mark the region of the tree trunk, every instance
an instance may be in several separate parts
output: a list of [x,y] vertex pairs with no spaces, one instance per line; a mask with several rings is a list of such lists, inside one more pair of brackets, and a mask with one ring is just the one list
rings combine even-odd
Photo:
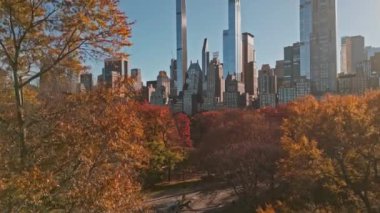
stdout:
[[373,213],[372,207],[367,195],[366,191],[363,196],[363,194],[360,196],[365,205],[366,209],[368,213]]
[[168,179],[169,184],[171,181],[171,162],[169,159],[168,164],[168,177],[167,175]]
[[18,130],[17,129],[18,134],[19,150],[19,155],[21,167],[25,166],[26,148],[26,135],[27,133],[25,125],[24,110],[24,99],[21,84],[21,80],[18,75],[17,73],[17,69],[14,69],[13,73],[14,83],[14,88],[16,103],[17,116]]

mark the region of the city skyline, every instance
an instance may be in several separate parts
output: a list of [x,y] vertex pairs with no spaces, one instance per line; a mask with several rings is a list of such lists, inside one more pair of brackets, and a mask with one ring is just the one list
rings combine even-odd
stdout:
[[[176,59],[176,39],[175,24],[176,18],[175,1],[164,0],[159,3],[150,2],[148,8],[145,1],[126,0],[119,6],[129,15],[129,21],[137,21],[132,27],[133,31],[132,38],[133,46],[124,51],[131,55],[129,59],[131,68],[141,68],[144,81],[155,79],[158,71],[163,70],[169,71],[171,57]],[[273,67],[276,61],[282,58],[283,48],[299,40],[299,0],[291,0],[285,3],[277,0],[261,1],[263,0],[253,1],[242,0],[242,32],[249,32],[255,35],[257,55],[257,66],[259,67],[263,64],[271,64]],[[223,39],[222,34],[223,30],[228,28],[227,11],[228,1],[223,2],[212,0],[198,0],[187,1],[188,37],[188,62],[201,60],[201,51],[204,38],[208,38],[210,52],[219,52],[223,62]],[[380,14],[376,14],[376,8],[380,8],[380,2],[375,0],[369,0],[365,2],[359,2],[352,0],[338,0],[338,42],[342,36],[363,35],[366,39],[366,46],[380,46],[380,34],[379,30],[380,26],[375,20],[380,18]],[[90,63],[94,77],[101,72],[102,62]],[[357,19],[350,21],[349,16],[354,8],[359,15]],[[152,25],[158,14],[161,14],[160,19],[162,23],[158,25]],[[263,16],[265,13],[264,8],[267,12],[272,9],[277,11],[270,16]],[[142,12],[139,7],[146,6],[146,11]],[[341,50],[337,41],[338,54]],[[148,28],[155,33],[147,33]],[[285,25],[281,23],[289,23]]]

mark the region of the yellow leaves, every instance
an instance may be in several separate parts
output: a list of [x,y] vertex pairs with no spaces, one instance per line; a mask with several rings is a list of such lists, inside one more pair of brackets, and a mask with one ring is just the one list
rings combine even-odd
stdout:
[[363,97],[351,96],[330,96],[324,97],[320,102],[312,101],[297,101],[290,105],[289,116],[284,122],[282,126],[284,133],[282,140],[282,146],[287,154],[285,158],[280,162],[281,172],[288,181],[293,182],[297,194],[306,188],[298,184],[308,181],[316,182],[318,187],[323,190],[327,190],[336,196],[343,194],[350,196],[347,200],[354,199],[361,200],[356,191],[360,190],[372,195],[368,199],[375,197],[376,191],[371,189],[380,187],[375,180],[373,165],[371,159],[375,159],[379,151],[379,130],[380,124],[377,118],[380,114],[377,103],[379,103],[380,98],[379,93],[372,93]]

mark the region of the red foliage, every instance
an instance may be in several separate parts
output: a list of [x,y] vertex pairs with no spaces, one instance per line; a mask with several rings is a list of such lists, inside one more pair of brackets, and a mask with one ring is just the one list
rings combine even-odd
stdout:
[[182,113],[179,113],[174,116],[180,138],[184,145],[188,147],[192,147],[192,142],[190,136],[191,134],[190,129],[190,125],[191,123],[189,118],[186,114]]

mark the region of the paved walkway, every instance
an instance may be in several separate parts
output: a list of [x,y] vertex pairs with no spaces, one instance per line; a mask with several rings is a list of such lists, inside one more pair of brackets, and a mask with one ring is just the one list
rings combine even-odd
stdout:
[[167,191],[163,191],[159,193],[152,193],[147,200],[146,204],[159,212],[176,212],[169,209],[175,209],[179,204],[184,203],[188,203],[181,212],[211,212],[219,209],[232,202],[237,199],[234,193],[230,188],[224,187],[219,187],[211,186],[206,184],[202,184],[197,186],[180,189],[172,189]]

